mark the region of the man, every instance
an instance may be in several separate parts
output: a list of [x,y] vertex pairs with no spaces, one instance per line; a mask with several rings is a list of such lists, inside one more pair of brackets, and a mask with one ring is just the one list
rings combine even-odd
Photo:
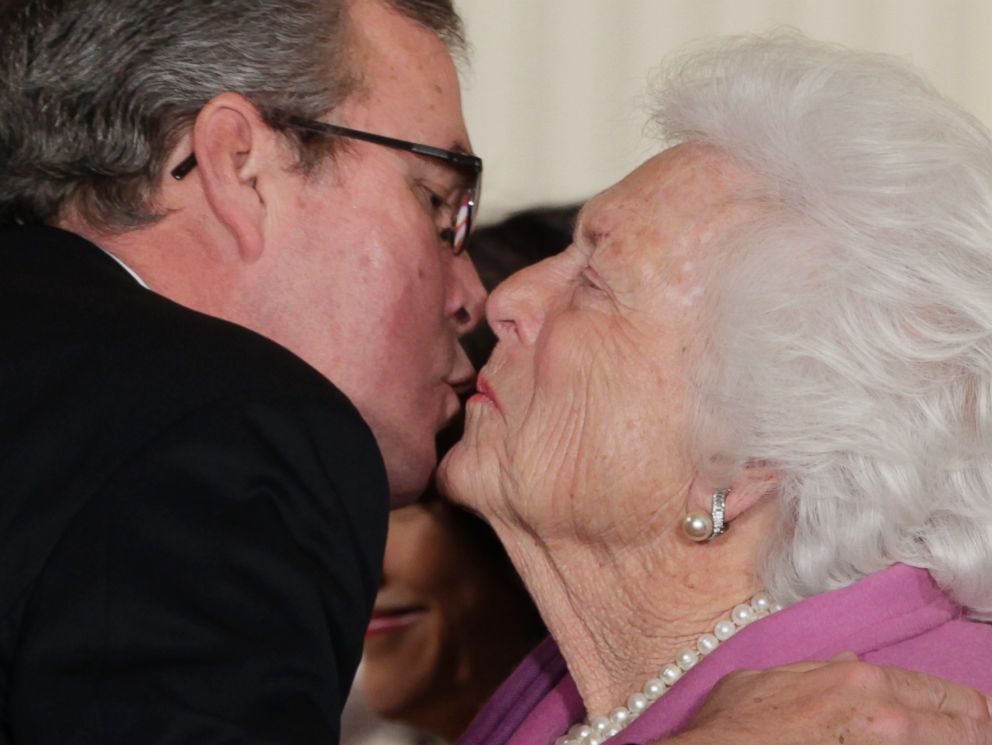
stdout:
[[[3,340],[0,483],[0,743],[333,743],[378,579],[388,495],[396,505],[416,497],[434,465],[434,434],[457,411],[457,393],[473,375],[456,339],[479,321],[484,293],[463,247],[482,165],[469,150],[451,53],[459,49],[459,21],[446,0],[88,0],[7,0],[0,9],[0,224],[0,336]],[[870,687],[891,708],[906,702],[881,683]],[[747,710],[728,720],[718,701],[716,720],[726,727],[749,721]],[[845,701],[819,712],[848,716]],[[956,688],[944,709],[959,712]]]
[[2,207],[9,228],[2,238],[3,375],[0,528],[0,644],[3,736],[15,742],[335,742],[340,706],[350,684],[379,575],[388,492],[395,505],[417,497],[435,464],[434,435],[458,410],[457,394],[474,374],[457,338],[479,321],[485,293],[455,231],[459,206],[472,197],[480,165],[467,155],[411,153],[409,147],[314,131],[320,119],[468,154],[454,65],[442,36],[457,48],[459,23],[447,2],[126,2],[67,3],[42,1],[7,4],[3,20]]

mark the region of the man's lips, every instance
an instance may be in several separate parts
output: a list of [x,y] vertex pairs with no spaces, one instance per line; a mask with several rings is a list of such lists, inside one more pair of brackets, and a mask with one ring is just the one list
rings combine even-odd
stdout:
[[466,395],[472,392],[475,388],[474,384],[475,376],[473,371],[472,375],[454,379],[446,379],[445,383],[451,391],[445,404],[444,417],[443,424],[447,424],[454,420],[462,409]]
[[470,393],[474,390],[475,375],[474,374],[457,379],[444,381],[460,396]]
[[407,606],[409,607],[385,608],[378,608],[374,610],[366,632],[366,638],[384,635],[395,632],[408,627],[416,623],[426,614],[427,610],[425,606]]

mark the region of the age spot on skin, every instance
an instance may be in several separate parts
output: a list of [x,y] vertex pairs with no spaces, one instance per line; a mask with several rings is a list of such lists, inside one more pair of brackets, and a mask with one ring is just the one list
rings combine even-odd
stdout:
[[671,302],[676,303],[685,307],[690,307],[694,305],[699,297],[703,294],[703,287],[698,285],[685,291],[677,287],[669,287],[665,289],[665,295]]
[[703,293],[703,288],[700,286],[695,286],[686,296],[683,300],[683,305],[688,307],[694,305],[698,297],[700,297]]

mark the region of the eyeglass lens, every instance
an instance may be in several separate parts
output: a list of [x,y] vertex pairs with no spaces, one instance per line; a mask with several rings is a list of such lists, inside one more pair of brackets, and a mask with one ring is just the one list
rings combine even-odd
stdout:
[[475,193],[470,190],[464,196],[457,210],[451,226],[441,231],[440,238],[451,244],[451,250],[454,255],[458,255],[463,251],[472,223],[472,216],[475,200]]

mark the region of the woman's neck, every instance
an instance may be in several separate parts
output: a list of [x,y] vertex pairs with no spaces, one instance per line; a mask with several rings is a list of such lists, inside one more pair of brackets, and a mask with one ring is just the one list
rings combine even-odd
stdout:
[[716,622],[726,617],[729,610],[756,592],[751,544],[743,530],[708,544],[692,544],[681,536],[678,525],[672,525],[649,545],[616,547],[557,540],[552,546],[535,538],[532,533],[497,530],[560,648],[591,718],[621,705],[650,678],[654,678],[683,648],[695,648],[700,634],[711,633]]

